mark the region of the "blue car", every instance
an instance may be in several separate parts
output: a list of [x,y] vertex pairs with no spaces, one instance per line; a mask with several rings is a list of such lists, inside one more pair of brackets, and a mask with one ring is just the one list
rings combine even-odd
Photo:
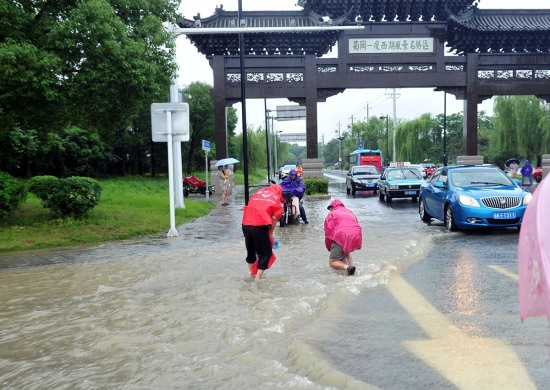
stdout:
[[421,185],[419,199],[419,213],[422,221],[428,222],[433,218],[443,221],[449,231],[468,228],[513,227],[520,228],[526,207],[532,197],[531,193],[519,187],[519,182],[511,179],[498,167],[490,165],[479,165],[477,166],[448,166],[438,169],[429,180]]
[[379,190],[379,196],[380,200],[386,200],[387,203],[391,203],[393,198],[411,198],[414,203],[418,199],[420,187],[424,180],[421,173],[417,168],[409,167],[387,167],[384,171],[378,184]]

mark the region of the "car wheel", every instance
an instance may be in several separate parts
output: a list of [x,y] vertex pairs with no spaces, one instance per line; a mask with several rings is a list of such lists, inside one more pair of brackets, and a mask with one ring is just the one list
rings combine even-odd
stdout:
[[424,202],[422,198],[420,198],[419,203],[419,214],[422,221],[427,222],[431,221],[432,217],[426,212]]
[[350,194],[350,189],[347,185],[346,187],[346,190],[347,194]]
[[535,179],[537,183],[540,183],[542,179],[542,177],[541,176],[537,176]]
[[417,201],[417,197],[412,197],[412,201],[413,203]]
[[379,198],[380,200],[384,200],[384,195],[380,189],[379,191]]
[[356,189],[354,184],[352,182],[351,187],[351,192],[353,196],[356,192]]
[[385,199],[387,204],[392,203],[392,198],[389,193],[386,193],[385,195]]
[[447,205],[445,209],[445,223],[447,230],[451,231],[455,231],[458,230],[457,225],[456,225],[452,211],[451,205]]

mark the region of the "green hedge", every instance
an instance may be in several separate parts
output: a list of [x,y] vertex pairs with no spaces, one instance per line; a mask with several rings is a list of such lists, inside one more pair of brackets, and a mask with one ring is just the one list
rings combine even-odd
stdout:
[[27,184],[27,188],[29,192],[34,194],[40,199],[46,199],[48,195],[52,188],[56,185],[58,180],[57,177],[53,176],[43,175],[45,176],[36,176],[30,179]]
[[25,185],[20,181],[9,174],[4,172],[0,172],[0,218],[5,216],[11,213],[19,207],[23,203],[26,198],[27,193]]
[[97,180],[90,178],[77,176],[61,179],[49,176],[38,176],[30,180],[29,187],[29,191],[35,194],[41,200],[43,207],[48,208],[55,214],[65,217],[71,216],[78,220],[83,217],[96,206],[99,202],[101,194],[101,185]]
[[307,195],[316,194],[328,194],[328,189],[329,183],[328,179],[320,178],[307,178],[303,180],[306,187],[306,193]]

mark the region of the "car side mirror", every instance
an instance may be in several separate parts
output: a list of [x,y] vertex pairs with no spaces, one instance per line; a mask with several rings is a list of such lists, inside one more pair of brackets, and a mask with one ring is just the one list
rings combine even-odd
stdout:
[[446,187],[445,183],[441,181],[437,181],[439,182],[433,183],[434,187],[441,189],[445,189]]

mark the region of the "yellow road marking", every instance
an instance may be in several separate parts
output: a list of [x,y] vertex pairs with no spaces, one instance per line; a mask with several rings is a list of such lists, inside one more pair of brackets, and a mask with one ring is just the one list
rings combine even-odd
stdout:
[[388,290],[430,338],[429,340],[417,340],[404,342],[405,347],[437,371],[460,389],[536,389],[520,361],[513,350],[502,341],[495,339],[472,337],[458,328],[432,306],[423,296],[400,276],[393,276],[388,283]]
[[514,281],[519,281],[519,276],[516,274],[509,271],[502,267],[493,265],[490,265],[489,268],[493,269],[493,270],[506,276],[510,278],[516,280]]

